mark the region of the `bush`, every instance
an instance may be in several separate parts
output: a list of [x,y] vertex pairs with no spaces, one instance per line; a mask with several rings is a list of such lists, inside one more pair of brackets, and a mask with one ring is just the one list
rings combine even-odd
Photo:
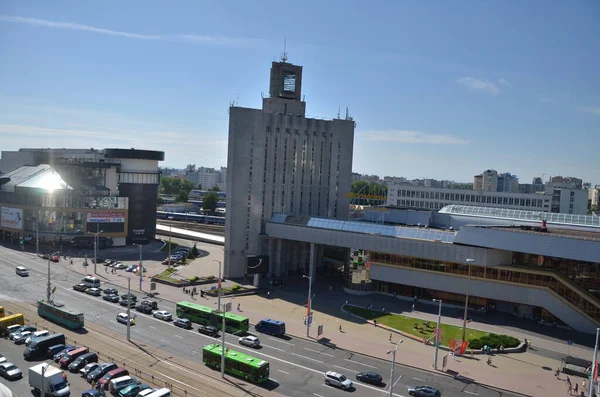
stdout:
[[212,280],[215,279],[215,276],[211,275],[207,277],[208,280]]
[[196,281],[200,278],[198,276],[194,276],[188,279],[190,280],[188,281],[192,282]]
[[231,289],[233,290],[231,291],[236,291],[240,289],[242,287],[238,284],[234,284],[236,285],[233,285]]
[[496,349],[502,346],[505,348],[517,347],[521,342],[519,339],[507,335],[489,334],[489,335],[470,341],[469,348],[476,349],[482,349],[486,345],[492,348]]

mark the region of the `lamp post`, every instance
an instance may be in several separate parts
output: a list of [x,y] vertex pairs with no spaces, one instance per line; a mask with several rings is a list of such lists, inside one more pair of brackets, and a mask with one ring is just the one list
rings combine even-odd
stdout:
[[600,332],[600,328],[597,328],[596,333],[596,339],[593,358],[589,382],[589,397],[593,397],[594,395],[594,391],[595,381],[594,377],[596,369],[597,361],[597,357],[598,347]]
[[128,286],[127,313],[127,340],[129,341],[131,340],[130,336],[130,332],[131,320],[130,313],[131,293],[131,277],[126,277],[122,275],[118,275],[121,277],[127,278],[128,282]]
[[49,364],[45,364],[47,365],[43,366],[41,372],[42,372],[41,385],[41,390],[40,395],[41,397],[45,397],[46,394],[44,389],[44,385],[45,373],[48,368],[51,365]]
[[168,269],[170,269],[171,265],[171,239],[172,223],[173,217],[171,216],[168,217],[169,221],[169,238],[168,257]]
[[47,302],[49,303],[51,300],[51,290],[50,263],[50,255],[48,255],[47,264]]
[[433,300],[434,302],[438,302],[439,304],[438,318],[437,323],[437,327],[435,337],[435,345],[434,360],[434,364],[433,366],[435,370],[437,370],[438,354],[440,338],[441,326],[441,318],[442,304],[442,300],[434,299]]
[[26,219],[32,220],[35,224],[36,230],[36,255],[39,256],[39,225],[36,217],[31,217]]
[[466,259],[466,261],[468,268],[468,274],[466,290],[465,302],[463,318],[462,339],[464,342],[466,339],[466,333],[467,317],[469,293],[469,285],[471,273],[471,264],[475,262],[475,260],[473,259]]
[[[222,336],[222,344],[221,367],[221,377],[224,378],[225,374],[225,361],[226,349],[225,345],[226,341],[225,342],[226,324],[225,317],[227,310],[227,305],[236,297],[232,297],[228,302],[224,303],[222,309],[221,307],[218,309],[222,310],[222,330],[221,328]],[[220,292],[219,295],[220,297]]]
[[310,328],[310,324],[312,319],[311,311],[312,295],[311,289],[312,285],[312,265],[310,269],[310,276],[304,275],[303,274],[303,278],[307,278],[308,280],[308,294],[307,305],[306,326],[306,336],[309,337]]
[[218,292],[217,290],[218,296],[218,302],[217,302],[219,310],[221,309],[221,297],[222,283],[221,268],[222,264],[221,261],[217,260],[213,260],[213,262],[217,262],[219,266],[218,269]]
[[93,232],[87,232],[90,234],[94,235],[94,274],[97,274],[97,243],[98,237],[100,233],[103,233],[103,230],[99,230],[99,225],[100,224],[96,223],[97,229],[95,233]]
[[137,245],[139,248],[139,252],[140,256],[139,261],[139,273],[140,271],[139,280],[139,284],[140,292],[142,289],[142,279],[143,271],[142,252],[142,246],[143,245],[134,243],[133,245]]
[[402,338],[396,345],[394,349],[387,351],[387,354],[392,354],[391,376],[390,382],[389,397],[393,397],[394,380],[394,376],[395,362],[396,352],[399,347],[403,342]]

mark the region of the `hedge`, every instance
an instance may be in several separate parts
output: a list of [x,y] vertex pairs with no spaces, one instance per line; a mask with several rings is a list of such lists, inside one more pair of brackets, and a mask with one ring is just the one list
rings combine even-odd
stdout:
[[236,285],[233,285],[231,289],[233,290],[231,291],[236,291],[240,289],[242,287],[238,284],[234,284]]
[[502,346],[505,348],[517,347],[521,342],[520,340],[511,336],[505,335],[500,335],[491,333],[491,334],[477,339],[471,340],[469,344],[469,348],[476,349],[482,349],[486,345],[492,348],[496,349]]

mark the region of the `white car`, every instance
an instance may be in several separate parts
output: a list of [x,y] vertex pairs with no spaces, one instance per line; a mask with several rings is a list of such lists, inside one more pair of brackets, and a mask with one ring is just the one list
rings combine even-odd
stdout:
[[167,321],[173,320],[172,319],[172,315],[170,312],[162,310],[157,311],[153,312],[153,317]]
[[43,331],[36,331],[28,337],[25,341],[25,345],[27,346],[36,338],[37,338],[49,335],[49,331],[45,330],[41,330]]
[[128,313],[118,313],[116,317],[116,321],[123,324],[127,324],[128,322],[132,325],[135,324],[135,317],[129,318],[130,317],[126,314]]
[[251,347],[256,347],[260,346],[260,342],[258,338],[254,336],[246,336],[240,338],[239,341],[240,344]]
[[15,272],[16,270],[16,274],[20,276],[25,277],[29,276],[29,272],[27,268],[23,266],[17,266]]
[[99,288],[89,288],[85,290],[85,293],[94,296],[101,296],[102,292]]
[[353,382],[343,375],[339,373],[333,371],[329,371],[324,374],[323,378],[326,385],[342,388],[344,391],[353,387]]
[[125,269],[129,267],[130,266],[122,263],[119,263],[114,266],[115,269],[120,270]]
[[6,356],[5,358],[1,353],[0,355],[0,363],[2,363],[7,362]]
[[14,337],[13,340],[15,344],[23,344],[32,333],[33,332],[28,331],[24,331],[26,332],[23,332]]

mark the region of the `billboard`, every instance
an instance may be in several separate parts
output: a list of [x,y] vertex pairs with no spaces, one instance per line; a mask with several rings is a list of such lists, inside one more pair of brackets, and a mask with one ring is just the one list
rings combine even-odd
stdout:
[[269,272],[269,256],[265,255],[257,256],[253,255],[247,257],[247,265],[246,274],[265,274]]
[[123,213],[119,212],[110,213],[108,212],[103,212],[99,213],[87,213],[87,223],[125,223],[125,217]]
[[22,209],[6,207],[1,207],[1,219],[0,226],[2,227],[16,229],[23,229],[23,211]]

